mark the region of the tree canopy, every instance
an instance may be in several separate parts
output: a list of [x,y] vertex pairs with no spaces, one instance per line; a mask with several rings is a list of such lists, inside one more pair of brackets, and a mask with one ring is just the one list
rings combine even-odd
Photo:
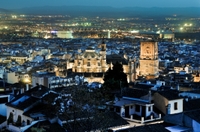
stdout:
[[110,67],[105,74],[104,79],[103,90],[107,91],[108,93],[112,92],[121,91],[121,88],[126,87],[128,86],[127,77],[127,76],[123,71],[123,69],[122,64],[121,64],[118,62],[116,62],[113,66],[112,70]]

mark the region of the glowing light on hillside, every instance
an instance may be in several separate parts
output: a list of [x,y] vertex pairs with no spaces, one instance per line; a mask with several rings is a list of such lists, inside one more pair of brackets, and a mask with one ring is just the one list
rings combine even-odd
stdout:
[[192,23],[189,24],[187,23],[184,24],[185,27],[192,26]]

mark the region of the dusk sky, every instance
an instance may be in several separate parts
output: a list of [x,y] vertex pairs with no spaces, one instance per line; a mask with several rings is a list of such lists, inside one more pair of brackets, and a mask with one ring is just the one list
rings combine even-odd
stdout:
[[94,6],[103,6],[122,7],[164,7],[200,7],[200,0],[1,0],[0,4],[0,8],[10,9],[15,8],[29,7],[38,6],[60,6],[64,5],[69,6],[75,5]]

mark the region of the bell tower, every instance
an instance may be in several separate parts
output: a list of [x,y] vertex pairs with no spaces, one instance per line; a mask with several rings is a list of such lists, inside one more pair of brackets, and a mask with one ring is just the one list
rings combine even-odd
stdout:
[[104,40],[105,39],[103,39],[101,44],[99,45],[101,49],[100,52],[101,57],[102,56],[101,64],[102,70],[102,72],[106,72],[107,70],[106,56],[106,44]]
[[158,58],[158,46],[157,42],[153,41],[142,41],[140,44],[140,69],[139,76],[144,76],[148,79],[152,79],[157,78],[159,73],[158,70],[159,63]]

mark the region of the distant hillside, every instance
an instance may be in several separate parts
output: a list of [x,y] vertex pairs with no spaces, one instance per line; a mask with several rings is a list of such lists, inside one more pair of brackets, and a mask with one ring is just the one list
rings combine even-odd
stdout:
[[51,15],[56,14],[63,14],[75,16],[94,16],[111,17],[109,16],[116,17],[128,17],[141,16],[145,17],[158,16],[171,16],[174,14],[185,17],[199,17],[200,15],[200,8],[196,7],[180,8],[162,8],[154,7],[150,8],[136,7],[116,8],[105,6],[106,7],[96,6],[50,6],[45,6],[41,7],[35,7],[18,9],[14,10],[20,13],[31,14],[47,14]]
[[7,10],[7,9],[0,8],[0,13],[12,13],[12,11],[11,10]]

